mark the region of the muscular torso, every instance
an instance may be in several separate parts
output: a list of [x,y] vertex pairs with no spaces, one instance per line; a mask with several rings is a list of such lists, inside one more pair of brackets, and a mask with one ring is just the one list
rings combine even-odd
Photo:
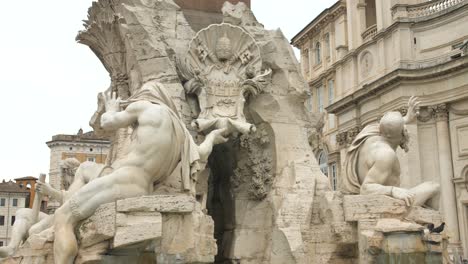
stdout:
[[145,184],[155,181],[170,174],[176,167],[180,159],[180,152],[181,144],[180,140],[176,140],[174,132],[174,125],[169,111],[167,107],[154,104],[148,103],[139,114],[137,122],[133,124],[133,131],[130,140],[123,150],[124,154],[112,164],[113,170],[126,167],[130,167],[143,169],[145,173]]
[[[387,176],[379,175],[379,177],[373,177],[376,178],[371,181],[386,186],[393,186],[400,187],[400,165],[395,152],[380,136],[373,136],[366,140],[361,148],[359,152],[357,171],[361,185],[369,174],[369,170],[378,162],[388,162],[387,159],[393,160],[392,162],[384,165],[391,170]],[[386,161],[379,160],[377,159],[385,155]]]

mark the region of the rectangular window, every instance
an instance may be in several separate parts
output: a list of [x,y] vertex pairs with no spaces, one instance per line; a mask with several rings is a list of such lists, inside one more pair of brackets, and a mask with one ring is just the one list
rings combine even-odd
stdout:
[[18,205],[18,199],[16,198],[15,197],[12,201],[12,203],[13,207],[17,207]]
[[329,129],[334,129],[335,127],[335,115],[333,114],[328,114],[328,121]]
[[332,188],[335,192],[337,189],[337,168],[336,163],[331,163],[329,167],[330,169],[331,181]]
[[2,241],[0,241],[0,247],[3,246],[4,246],[4,242]]
[[88,156],[87,161],[91,162],[95,162],[96,161],[95,157],[89,157]]
[[302,62],[303,69],[305,73],[308,73],[309,71],[309,50],[307,49],[306,48],[303,52],[302,60],[301,64]]
[[0,206],[5,206],[6,201],[5,198],[1,198],[0,201]]
[[313,99],[312,95],[309,95],[305,103],[307,111],[309,112],[313,112]]
[[330,45],[330,34],[328,33],[326,33],[325,37],[325,41],[326,57],[330,57],[331,46]]
[[11,225],[12,227],[15,222],[16,218],[13,214],[13,216],[11,216]]
[[4,226],[5,222],[5,216],[1,215],[0,216],[0,226]]
[[324,111],[323,98],[323,86],[321,86],[317,88],[317,100],[318,110],[319,112],[323,112]]
[[[328,105],[329,105],[333,104],[334,100],[334,81],[335,80],[332,79],[328,80]],[[331,129],[335,128],[335,116],[334,114],[330,114],[329,113],[328,118],[329,129]]]
[[334,100],[334,80],[330,79],[329,81],[328,79],[328,105],[329,105],[333,104]]
[[315,60],[317,65],[321,63],[322,61],[322,52],[321,43],[319,42],[318,41],[315,45]]

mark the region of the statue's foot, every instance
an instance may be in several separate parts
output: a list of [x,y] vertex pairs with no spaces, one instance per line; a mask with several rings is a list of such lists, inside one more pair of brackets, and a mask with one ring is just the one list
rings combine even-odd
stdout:
[[4,258],[9,257],[13,255],[14,255],[15,251],[16,250],[12,247],[6,246],[2,246],[4,247],[0,247],[0,258]]

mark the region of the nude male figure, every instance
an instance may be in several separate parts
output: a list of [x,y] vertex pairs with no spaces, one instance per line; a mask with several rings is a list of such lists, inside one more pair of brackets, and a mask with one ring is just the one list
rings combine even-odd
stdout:
[[409,102],[408,114],[404,117],[398,112],[389,112],[384,115],[378,125],[368,125],[358,134],[348,149],[345,164],[346,174],[343,178],[343,188],[345,192],[355,194],[381,194],[390,196],[405,201],[407,206],[413,205],[420,206],[435,195],[439,190],[439,184],[434,182],[426,182],[410,189],[400,188],[400,164],[397,156],[396,151],[399,146],[408,151],[407,145],[409,138],[405,127],[405,123],[409,123],[413,121],[417,115],[417,109],[418,103],[416,98],[412,97]]
[[[218,130],[212,131],[200,146],[195,145],[183,122],[179,118],[174,104],[161,84],[154,82],[148,82],[138,91],[128,99],[126,105],[113,95],[104,94],[105,108],[106,112],[101,116],[101,127],[105,130],[112,131],[129,126],[134,127],[130,142],[125,150],[125,154],[120,157],[112,163],[113,172],[86,185],[77,192],[56,211],[54,225],[55,231],[54,254],[55,264],[72,264],[77,253],[78,247],[74,229],[78,222],[92,215],[99,205],[120,199],[150,194],[153,190],[153,183],[162,181],[175,170],[179,162],[181,162],[183,183],[187,175],[192,176],[196,174],[198,160],[207,159],[214,145],[228,141],[222,135],[225,131]],[[125,109],[120,109],[123,104]],[[187,190],[188,186],[183,187]]]
[[[74,193],[90,181],[98,177],[104,166],[91,162],[85,162],[81,164],[74,157],[63,161],[61,168],[67,172],[62,175],[62,180],[66,181],[65,185],[70,185],[67,190],[58,190],[54,188],[47,183],[37,182],[36,185],[36,192],[46,195],[62,204],[65,201]],[[35,222],[32,209],[28,208],[22,208],[17,211],[16,216],[16,220],[13,226],[10,243],[6,246],[0,248],[0,257],[5,257],[12,256],[16,251],[23,241],[33,234],[37,234],[53,226],[54,219],[54,215],[48,215],[42,212],[39,213],[39,221]]]

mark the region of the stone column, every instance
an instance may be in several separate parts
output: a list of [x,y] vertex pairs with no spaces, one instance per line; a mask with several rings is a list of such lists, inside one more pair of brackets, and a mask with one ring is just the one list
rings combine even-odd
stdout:
[[458,244],[460,243],[458,222],[455,190],[453,180],[453,172],[451,152],[450,137],[448,122],[448,110],[446,104],[440,104],[435,106],[431,106],[430,108],[433,112],[436,122],[437,137],[439,164],[439,169],[441,188],[441,200],[440,207],[445,219],[447,226],[447,230],[450,236],[450,244]]
[[[388,2],[388,0],[377,0],[376,3],[376,19],[377,31],[379,31],[383,29],[384,27],[384,19],[385,19],[383,11],[384,10],[385,2]],[[385,11],[390,12],[389,10],[385,10]]]
[[366,4],[364,0],[359,0],[358,5],[357,3],[358,17],[358,21],[359,31],[357,32],[358,46],[362,44],[362,33],[367,29],[366,20]]

